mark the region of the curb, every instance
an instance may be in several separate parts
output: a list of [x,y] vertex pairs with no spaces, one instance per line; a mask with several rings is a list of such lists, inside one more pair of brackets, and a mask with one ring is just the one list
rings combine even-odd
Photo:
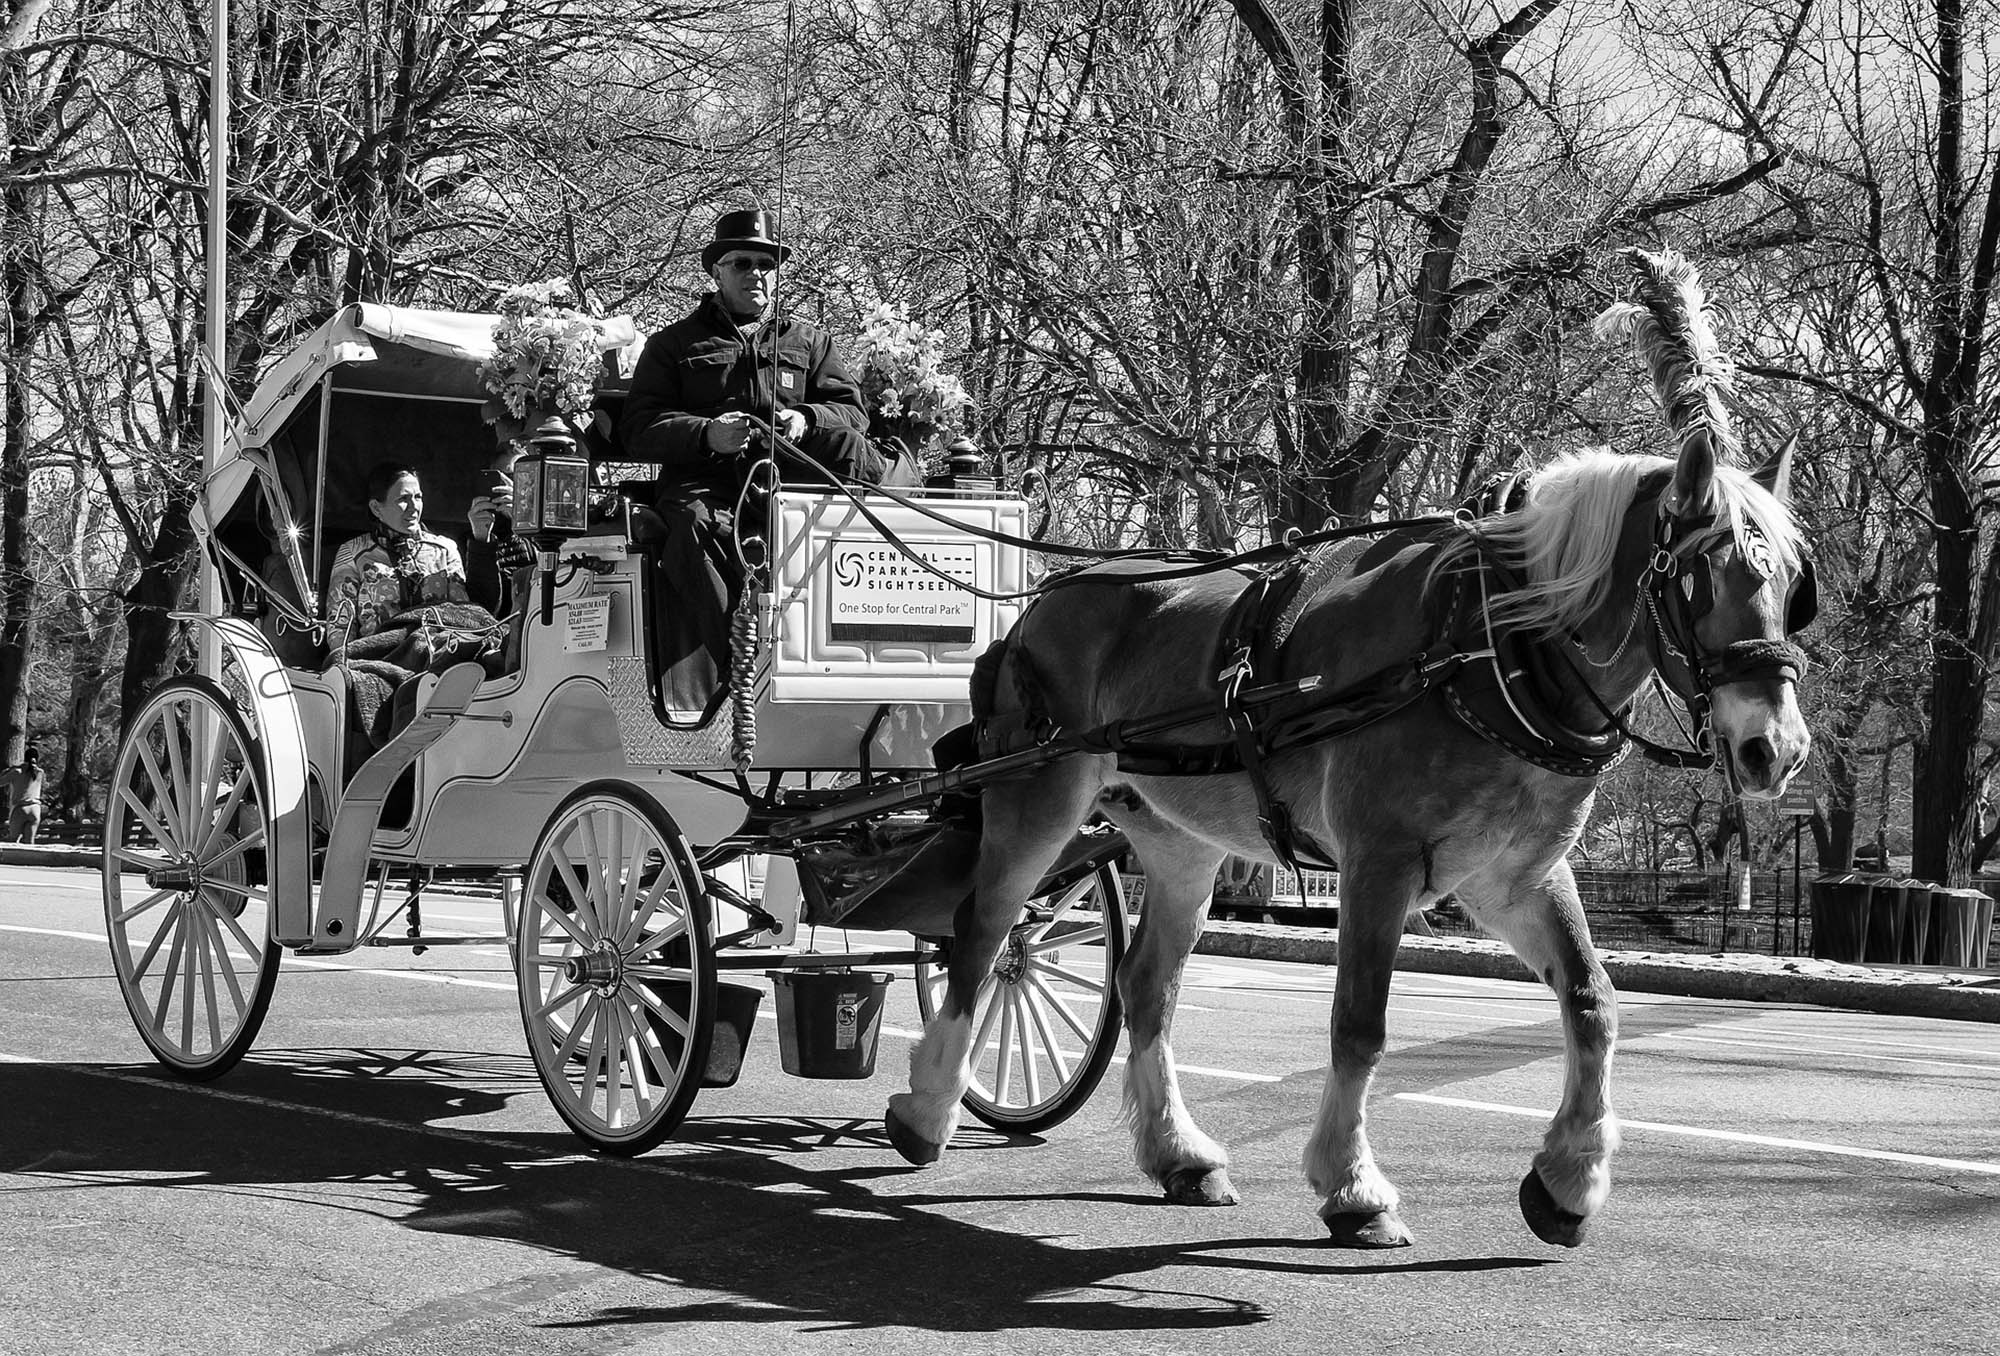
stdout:
[[99,866],[102,859],[100,848],[79,846],[8,843],[0,845],[0,865],[55,867],[81,866],[95,868]]
[[[1811,959],[1615,951],[1599,952],[1615,988],[1629,992],[1746,1002],[1804,1004],[1893,1015],[2000,1023],[2000,971],[1952,972],[1857,966]],[[1337,930],[1266,924],[1210,922],[1196,945],[1197,954],[1334,966],[1337,952]],[[1536,977],[1501,943],[1487,939],[1404,937],[1398,950],[1398,971],[1532,982]],[[102,859],[100,849],[65,845],[0,844],[0,865],[96,868]]]
[[[1804,958],[1728,957],[1603,950],[1599,954],[1616,989],[1632,992],[1759,1003],[1797,1003],[1894,1015],[2000,1023],[2000,973],[1924,971],[1857,966]],[[1197,953],[1248,959],[1334,965],[1338,931],[1262,924],[1210,923],[1195,948]],[[1404,937],[1395,961],[1398,971],[1533,982],[1536,977],[1501,942],[1482,940]]]

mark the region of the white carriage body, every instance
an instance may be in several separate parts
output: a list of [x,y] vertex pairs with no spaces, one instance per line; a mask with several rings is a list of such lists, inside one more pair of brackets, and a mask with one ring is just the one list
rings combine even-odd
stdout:
[[[645,620],[661,602],[648,591],[666,587],[643,551],[618,531],[566,543],[550,624],[518,599],[524,627],[519,666],[482,682],[427,729],[414,720],[399,741],[421,744],[414,756],[385,747],[376,798],[400,777],[406,789],[379,822],[378,805],[352,803],[352,788],[371,785],[365,766],[343,786],[349,760],[346,680],[339,669],[294,661],[266,670],[252,701],[288,710],[301,742],[313,818],[330,835],[326,866],[309,919],[279,891],[277,935],[283,943],[327,951],[351,946],[368,862],[460,867],[515,867],[566,792],[592,779],[613,776],[646,787],[694,842],[714,842],[737,828],[745,811],[741,797],[710,775],[734,773],[733,709],[727,704],[699,729],[655,710]],[[930,768],[932,742],[969,718],[968,692],[973,663],[1016,620],[1022,603],[982,594],[1020,594],[1028,588],[1027,551],[999,538],[1025,536],[1024,501],[1012,496],[916,495],[922,506],[786,488],[772,498],[769,526],[772,588],[763,598],[754,697],[754,774],[796,781],[862,768],[879,772]],[[277,365],[246,407],[205,496],[205,527],[242,520],[249,495],[266,498],[274,551],[286,557],[298,594],[313,600],[321,589],[338,530],[360,528],[351,516],[358,479],[376,459],[408,459],[426,480],[427,525],[449,531],[463,523],[469,479],[491,461],[492,433],[478,419],[482,398],[475,369],[489,347],[493,317],[369,306],[350,307]],[[433,711],[438,674],[420,678],[416,711]],[[606,348],[631,341],[630,322],[606,324]],[[351,521],[342,524],[328,504],[345,490]],[[351,465],[368,434],[386,435]],[[288,722],[274,709],[263,726]]]

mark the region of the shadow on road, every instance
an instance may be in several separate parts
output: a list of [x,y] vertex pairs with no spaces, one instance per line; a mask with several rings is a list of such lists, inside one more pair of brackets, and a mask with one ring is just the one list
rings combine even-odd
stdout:
[[[147,1190],[375,1185],[375,1211],[411,1230],[501,1240],[710,1293],[680,1308],[608,1309],[569,1327],[703,1321],[981,1332],[1015,1329],[1198,1331],[1256,1324],[1270,1317],[1261,1305],[1226,1294],[1229,1271],[1337,1276],[1531,1267],[1546,1259],[1497,1258],[1375,1263],[1298,1238],[1228,1238],[1091,1248],[951,1219],[946,1206],[1062,1197],[883,1194],[868,1184],[909,1174],[893,1159],[854,1168],[803,1163],[830,1146],[888,1149],[878,1122],[804,1118],[690,1119],[678,1140],[637,1161],[580,1157],[569,1134],[496,1134],[452,1123],[541,1091],[525,1058],[432,1050],[263,1051],[217,1085],[174,1083],[152,1066],[0,1065],[0,1172],[38,1175],[48,1190],[117,1188],[121,1175]],[[1203,1269],[1216,1283],[1196,1290],[1138,1285],[1133,1279],[1174,1267]],[[1100,1192],[1067,1196],[1131,1206],[1155,1203],[1147,1196]],[[985,1148],[1011,1142],[989,1132]]]

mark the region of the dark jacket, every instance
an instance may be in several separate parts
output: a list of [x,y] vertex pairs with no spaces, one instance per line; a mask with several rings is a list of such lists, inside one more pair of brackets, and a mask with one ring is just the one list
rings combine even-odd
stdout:
[[774,393],[778,408],[803,410],[810,429],[845,429],[864,434],[869,423],[859,386],[846,369],[830,338],[810,323],[787,317],[775,334],[776,364],[772,362],[773,338],[769,320],[747,341],[712,293],[690,315],[650,337],[635,369],[620,425],[620,442],[631,460],[657,462],[668,477],[720,472],[704,442],[706,421],[727,412],[768,413]]

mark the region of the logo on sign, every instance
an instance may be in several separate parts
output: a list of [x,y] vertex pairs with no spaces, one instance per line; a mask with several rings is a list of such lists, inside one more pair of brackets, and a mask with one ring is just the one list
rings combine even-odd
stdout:
[[831,638],[838,640],[900,640],[965,643],[975,639],[976,597],[960,585],[974,582],[977,558],[971,545],[929,543],[892,543],[882,538],[849,538],[836,543],[829,558],[829,619]]

